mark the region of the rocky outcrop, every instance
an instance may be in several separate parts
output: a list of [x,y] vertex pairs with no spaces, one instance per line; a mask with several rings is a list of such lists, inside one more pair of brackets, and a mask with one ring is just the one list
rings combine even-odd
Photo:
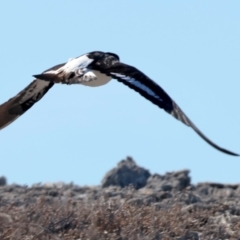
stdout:
[[117,167],[109,171],[105,176],[102,181],[102,187],[114,186],[118,186],[122,188],[131,185],[136,189],[143,188],[146,184],[147,180],[150,176],[150,175],[149,171],[141,167],[137,166],[134,160],[130,157],[129,157],[125,160],[123,160],[118,163]]
[[[108,234],[109,239],[129,239],[127,238],[115,238],[113,234],[110,230],[106,230],[110,224],[115,224],[113,227],[118,233],[131,232],[131,227],[123,222],[128,221],[136,228],[140,225],[143,230],[139,236],[149,236],[137,239],[166,239],[186,239],[238,239],[240,236],[240,185],[236,184],[232,185],[220,183],[200,183],[196,185],[191,184],[191,179],[189,175],[189,170],[183,170],[175,172],[171,172],[161,175],[157,173],[151,174],[148,170],[138,166],[132,158],[128,158],[119,162],[117,166],[108,172],[104,177],[100,186],[86,187],[79,186],[72,183],[68,184],[61,182],[54,183],[36,184],[30,187],[17,185],[18,184],[7,185],[7,179],[3,177],[0,178],[0,238],[1,236],[1,225],[5,228],[15,223],[15,213],[19,207],[21,213],[25,209],[31,215],[38,211],[32,209],[40,207],[40,213],[42,207],[52,209],[52,204],[60,209],[66,206],[66,209],[75,209],[71,214],[79,212],[73,219],[74,224],[67,226],[74,231],[77,229],[86,229],[86,226],[78,226],[76,222],[76,218],[81,218],[82,224],[91,220],[95,225],[91,225],[91,229],[97,224],[103,224],[106,234]],[[98,220],[92,219],[94,215],[101,216]],[[67,204],[69,203],[74,204],[70,208]],[[103,240],[108,235],[101,235]],[[60,214],[62,210],[55,210]],[[38,222],[33,226],[39,226]],[[150,231],[154,226],[157,227]],[[28,215],[24,213],[23,217]],[[147,230],[144,226],[148,226]],[[84,211],[88,213],[83,214]]]

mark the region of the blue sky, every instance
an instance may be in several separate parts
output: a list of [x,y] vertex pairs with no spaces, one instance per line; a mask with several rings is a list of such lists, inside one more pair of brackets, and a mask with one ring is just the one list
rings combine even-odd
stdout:
[[[239,69],[240,59],[240,17],[239,13],[240,1],[119,1],[53,1],[42,0],[40,1],[0,1],[0,21],[1,37],[0,41],[1,83],[0,102],[4,102],[24,88],[33,80],[32,76],[68,59],[94,50],[113,52],[119,55],[122,62],[137,67],[160,85],[178,104],[194,123],[211,139],[219,145],[240,154],[240,93]],[[209,181],[233,183],[240,183],[240,158],[232,157],[217,151],[206,143],[193,131],[122,84],[113,80],[107,85],[97,88],[57,85],[36,105],[11,125],[0,132],[0,160],[1,166],[0,175],[5,175],[9,183],[30,184],[41,182],[52,182],[56,181],[73,182],[80,185],[98,185],[106,172],[127,156],[132,156],[139,165],[149,169],[151,173],[163,174],[167,171],[175,171],[183,169],[190,169],[193,183]]]

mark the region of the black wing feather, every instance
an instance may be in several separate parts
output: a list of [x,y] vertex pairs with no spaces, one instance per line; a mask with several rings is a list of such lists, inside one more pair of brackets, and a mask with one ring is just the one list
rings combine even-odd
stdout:
[[124,64],[119,62],[110,67],[102,69],[101,71],[122,83],[126,85],[130,88],[136,91],[144,97],[149,100],[154,104],[163,109],[170,114],[183,123],[190,127],[203,139],[213,147],[224,153],[229,154],[235,156],[239,156],[239,155],[221,147],[220,147],[213,142],[200,131],[173,100],[170,97],[160,86],[148,77],[143,73],[134,67]]

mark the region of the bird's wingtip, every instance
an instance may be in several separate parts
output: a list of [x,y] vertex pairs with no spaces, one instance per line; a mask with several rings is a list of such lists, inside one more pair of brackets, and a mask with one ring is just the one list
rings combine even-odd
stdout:
[[236,153],[232,156],[240,157],[240,154],[236,154]]

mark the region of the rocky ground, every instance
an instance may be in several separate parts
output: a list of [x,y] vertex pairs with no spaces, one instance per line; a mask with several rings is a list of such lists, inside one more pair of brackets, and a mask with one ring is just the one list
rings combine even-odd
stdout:
[[213,239],[240,239],[240,185],[228,185],[216,183],[203,183],[192,185],[188,170],[168,173],[164,175],[155,174],[151,175],[149,171],[138,166],[129,156],[127,159],[119,162],[118,166],[107,173],[100,186],[88,187],[83,187],[72,184],[57,183],[53,184],[36,184],[31,187],[15,185],[8,185],[4,177],[0,178],[0,239],[19,240],[41,239],[45,240],[50,239],[62,240],[75,239],[86,239],[97,240],[104,239],[123,240],[132,239],[136,240],[161,239],[165,240],[169,239],[184,240],[190,239],[195,240],[200,239],[204,240]]

